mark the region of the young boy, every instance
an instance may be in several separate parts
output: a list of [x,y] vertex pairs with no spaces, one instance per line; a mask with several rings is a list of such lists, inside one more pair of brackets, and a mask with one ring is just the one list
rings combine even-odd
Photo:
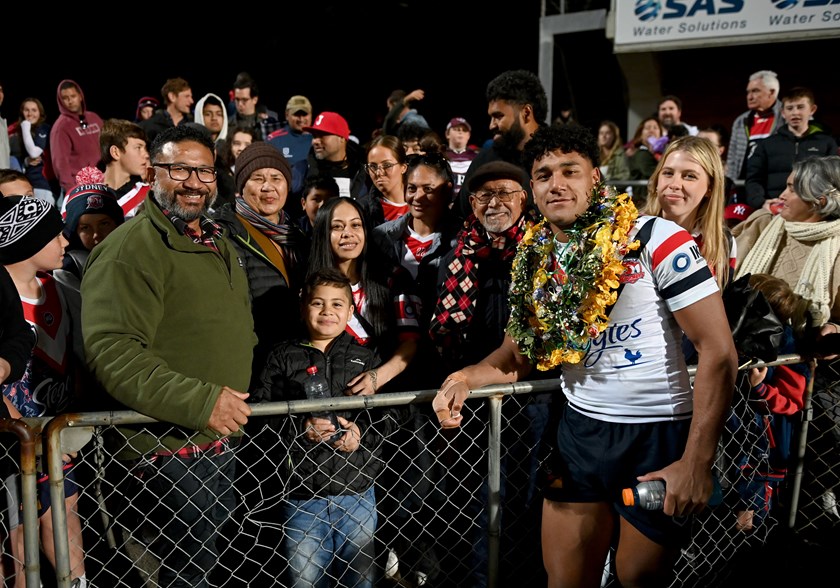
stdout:
[[308,177],[305,181],[301,203],[303,214],[298,220],[298,224],[305,234],[311,238],[316,215],[323,203],[332,198],[339,197],[339,188],[337,183],[333,177],[323,173]]
[[[397,428],[392,409],[335,411],[340,433],[335,441],[329,441],[338,432],[328,419],[304,414],[293,414],[275,421],[282,442],[275,447],[287,448],[285,455],[275,456],[275,463],[285,464],[281,474],[285,488],[280,509],[284,526],[285,540],[281,549],[289,563],[288,585],[318,585],[328,576],[337,585],[369,587],[374,585],[374,534],[377,524],[374,479],[382,470],[381,443]],[[352,378],[377,366],[379,362],[373,351],[358,344],[346,330],[353,308],[351,283],[340,271],[330,268],[314,272],[308,277],[302,291],[302,316],[308,332],[308,340],[283,342],[272,350],[253,396],[256,401],[284,401],[305,399],[304,385],[308,378],[307,368],[314,365],[328,379],[332,396],[340,396]]]
[[[52,205],[33,197],[9,196],[0,200],[0,255],[0,263],[9,271],[22,303],[24,316],[36,333],[37,342],[23,376],[18,380],[1,387],[13,418],[55,415],[67,410],[74,399],[73,356],[71,345],[71,325],[66,304],[49,272],[61,267],[67,241],[62,233],[64,226],[59,213]],[[86,587],[81,522],[77,512],[78,488],[73,475],[71,456],[64,455],[65,471],[64,485],[69,541],[71,574],[81,587]],[[48,475],[38,472],[38,512],[42,547],[50,563],[55,567],[55,552]],[[23,561],[23,533],[19,521],[10,521],[10,529],[17,525],[17,541],[11,541],[17,569],[15,586],[24,586]]]

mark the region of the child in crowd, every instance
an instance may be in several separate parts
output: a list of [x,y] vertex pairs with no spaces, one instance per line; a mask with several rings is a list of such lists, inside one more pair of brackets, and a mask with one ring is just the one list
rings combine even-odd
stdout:
[[[779,499],[778,493],[786,477],[797,413],[803,408],[805,391],[810,372],[806,362],[768,367],[754,367],[749,370],[749,390],[746,396],[748,403],[742,410],[734,410],[727,425],[733,428],[742,427],[741,436],[744,440],[742,447],[745,452],[735,461],[740,475],[735,485],[739,495],[739,503],[736,507],[736,529],[746,532],[752,531],[767,515]],[[785,281],[770,275],[758,273],[750,276],[749,283],[752,288],[762,292],[773,311],[785,326],[778,354],[798,353],[798,345],[810,325],[808,301],[797,295]]]
[[[0,199],[0,226],[9,229],[0,234],[0,262],[11,276],[23,306],[24,317],[33,326],[37,341],[23,377],[1,388],[13,418],[49,416],[59,414],[71,408],[75,398],[75,364],[72,349],[71,322],[65,300],[49,272],[61,267],[67,241],[63,235],[64,224],[57,209],[39,198],[13,196]],[[86,587],[81,523],[77,510],[78,490],[73,471],[72,455],[64,455],[64,487],[71,574],[76,582],[73,587]],[[48,474],[39,471],[37,479],[38,511],[42,547],[53,568],[56,564]],[[17,526],[16,541],[11,542],[16,561],[16,587],[24,587],[22,521],[10,522],[10,528]]]
[[339,188],[337,183],[333,177],[324,173],[305,178],[303,192],[300,200],[303,213],[298,220],[299,226],[308,237],[312,238],[312,230],[315,220],[316,215],[322,204],[332,198],[339,197]]
[[[289,564],[289,586],[318,586],[329,580],[330,584],[371,588],[375,584],[374,541],[377,519],[374,480],[384,465],[381,456],[382,441],[397,427],[391,409],[336,411],[339,432],[326,418],[317,418],[308,414],[293,414],[274,421],[287,454],[274,458],[286,468],[280,473],[285,487],[281,508],[285,539],[281,548]],[[350,281],[336,268],[326,268],[310,274],[302,290],[301,311],[308,333],[308,339],[279,343],[270,354],[254,396],[256,401],[285,401],[306,399],[304,387],[308,378],[307,367],[314,366],[327,377],[332,396],[341,396],[348,382],[357,375],[378,365],[378,359],[373,351],[358,344],[345,329],[354,309]]]

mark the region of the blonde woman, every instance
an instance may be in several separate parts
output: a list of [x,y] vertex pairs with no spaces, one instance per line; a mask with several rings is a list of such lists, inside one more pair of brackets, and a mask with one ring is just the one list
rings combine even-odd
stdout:
[[695,136],[684,136],[669,144],[648,182],[649,197],[646,206],[646,214],[662,217],[677,223],[692,235],[722,291],[734,275],[737,251],[735,241],[726,225],[724,217],[725,201],[725,177],[721,158],[715,145],[707,139]]

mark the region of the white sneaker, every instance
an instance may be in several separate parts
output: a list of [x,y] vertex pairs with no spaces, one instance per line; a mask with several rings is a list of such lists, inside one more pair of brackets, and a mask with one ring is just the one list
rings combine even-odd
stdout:
[[833,490],[826,490],[820,497],[820,502],[824,511],[835,518],[840,520],[840,512],[838,512],[837,499]]
[[385,569],[385,575],[390,578],[396,578],[398,574],[399,568],[399,563],[397,555],[394,550],[389,548],[388,553]]

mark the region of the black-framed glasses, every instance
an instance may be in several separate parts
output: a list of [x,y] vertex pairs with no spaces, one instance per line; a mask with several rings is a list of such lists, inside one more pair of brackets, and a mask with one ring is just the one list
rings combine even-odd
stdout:
[[393,162],[385,162],[381,164],[369,163],[364,165],[365,170],[370,174],[375,175],[382,171],[382,173],[387,174],[391,169],[400,164]]
[[479,191],[473,194],[473,196],[478,203],[482,205],[488,204],[493,198],[497,198],[501,202],[510,202],[516,194],[523,192],[524,190],[520,189],[518,190],[506,191],[502,190],[486,191]]
[[177,181],[187,181],[194,171],[198,179],[204,183],[211,183],[216,181],[216,169],[212,167],[202,167],[190,166],[174,163],[152,163],[151,166],[167,169],[170,179]]

